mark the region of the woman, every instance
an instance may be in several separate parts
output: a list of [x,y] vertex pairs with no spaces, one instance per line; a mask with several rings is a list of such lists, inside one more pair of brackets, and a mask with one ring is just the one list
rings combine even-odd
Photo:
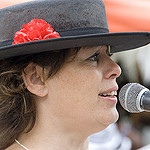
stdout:
[[110,51],[115,52],[142,46],[149,43],[148,33],[109,33],[108,31],[104,5],[101,0],[95,0],[91,2],[88,0],[73,1],[73,0],[54,1],[50,0],[41,1],[39,0],[10,7],[0,10],[0,16],[2,21],[0,24],[1,29],[0,32],[0,84],[0,136],[0,149],[13,150],[48,150],[58,150],[62,149],[69,150],[88,150],[88,136],[104,129],[118,119],[118,113],[116,109],[117,98],[116,97],[117,86],[116,79],[121,73],[120,67],[110,59],[111,54]]

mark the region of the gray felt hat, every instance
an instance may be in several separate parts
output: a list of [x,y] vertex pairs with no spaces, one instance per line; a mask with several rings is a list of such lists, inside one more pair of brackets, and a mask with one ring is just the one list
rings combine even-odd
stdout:
[[[106,15],[105,8],[104,4],[102,0],[35,0],[33,1],[24,3],[0,9],[0,59],[3,59],[15,56],[23,55],[27,54],[31,54],[48,51],[62,49],[77,47],[88,46],[107,45],[111,45],[111,52],[117,52],[127,50],[140,47],[150,43],[150,32],[131,32],[113,33],[109,33]],[[60,38],[47,39],[12,45],[13,39],[16,32],[20,30],[23,25],[31,21],[33,19],[42,19],[49,23],[54,29],[56,31],[60,34]]]

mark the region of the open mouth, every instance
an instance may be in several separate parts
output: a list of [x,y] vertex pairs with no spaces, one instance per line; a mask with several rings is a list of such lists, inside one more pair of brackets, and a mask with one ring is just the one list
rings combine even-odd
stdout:
[[99,96],[106,97],[110,97],[114,98],[112,97],[117,96],[117,91],[112,91],[110,92],[102,94],[104,93],[101,94],[100,92]]

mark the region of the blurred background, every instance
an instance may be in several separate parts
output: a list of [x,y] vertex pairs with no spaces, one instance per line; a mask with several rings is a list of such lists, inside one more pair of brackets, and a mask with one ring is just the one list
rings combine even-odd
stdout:
[[[104,0],[104,2],[106,6],[106,10],[110,32],[118,32],[149,31],[150,33],[150,0]],[[150,45],[149,44],[148,46],[125,52],[118,53],[113,56],[113,59],[121,66],[122,70],[122,74],[118,80],[119,86],[120,88],[125,84],[129,82],[137,82],[147,87],[148,88],[150,88]],[[134,114],[129,113],[122,108],[118,102],[118,109],[120,114],[120,118],[118,121],[118,126],[122,134],[124,134],[130,138],[132,142],[132,149],[134,150],[143,146],[146,145],[150,144],[150,113],[145,113],[147,112],[142,113]]]
[[[110,32],[123,32],[144,31],[150,31],[150,0],[104,0],[107,16]],[[120,88],[125,84],[129,82],[137,82],[149,88],[150,88],[150,45],[126,52],[121,52],[113,55],[113,59],[121,66],[122,70],[122,75],[118,79],[119,86]],[[132,142],[132,150],[135,150],[145,145],[150,144],[150,113],[145,112],[136,114],[131,114],[126,111],[121,107],[118,102],[118,109],[120,114],[120,118],[117,123],[118,128],[120,133],[130,138]],[[0,0],[0,8],[19,3],[28,1],[32,0]]]

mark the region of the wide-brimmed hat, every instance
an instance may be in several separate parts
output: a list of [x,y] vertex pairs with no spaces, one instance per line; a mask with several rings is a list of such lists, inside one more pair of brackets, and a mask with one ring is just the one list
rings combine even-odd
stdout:
[[[38,53],[47,51],[78,47],[88,46],[109,45],[111,46],[111,52],[117,52],[137,48],[145,45],[150,43],[150,32],[131,32],[113,33],[109,33],[106,15],[105,8],[104,4],[102,0],[35,0],[33,1],[24,3],[0,9],[0,59],[3,59],[15,56]],[[41,40],[31,41],[26,42],[12,45],[14,38],[15,33],[21,29],[24,24],[29,23],[33,19],[43,19],[54,28],[55,31],[59,33],[60,37]]]

